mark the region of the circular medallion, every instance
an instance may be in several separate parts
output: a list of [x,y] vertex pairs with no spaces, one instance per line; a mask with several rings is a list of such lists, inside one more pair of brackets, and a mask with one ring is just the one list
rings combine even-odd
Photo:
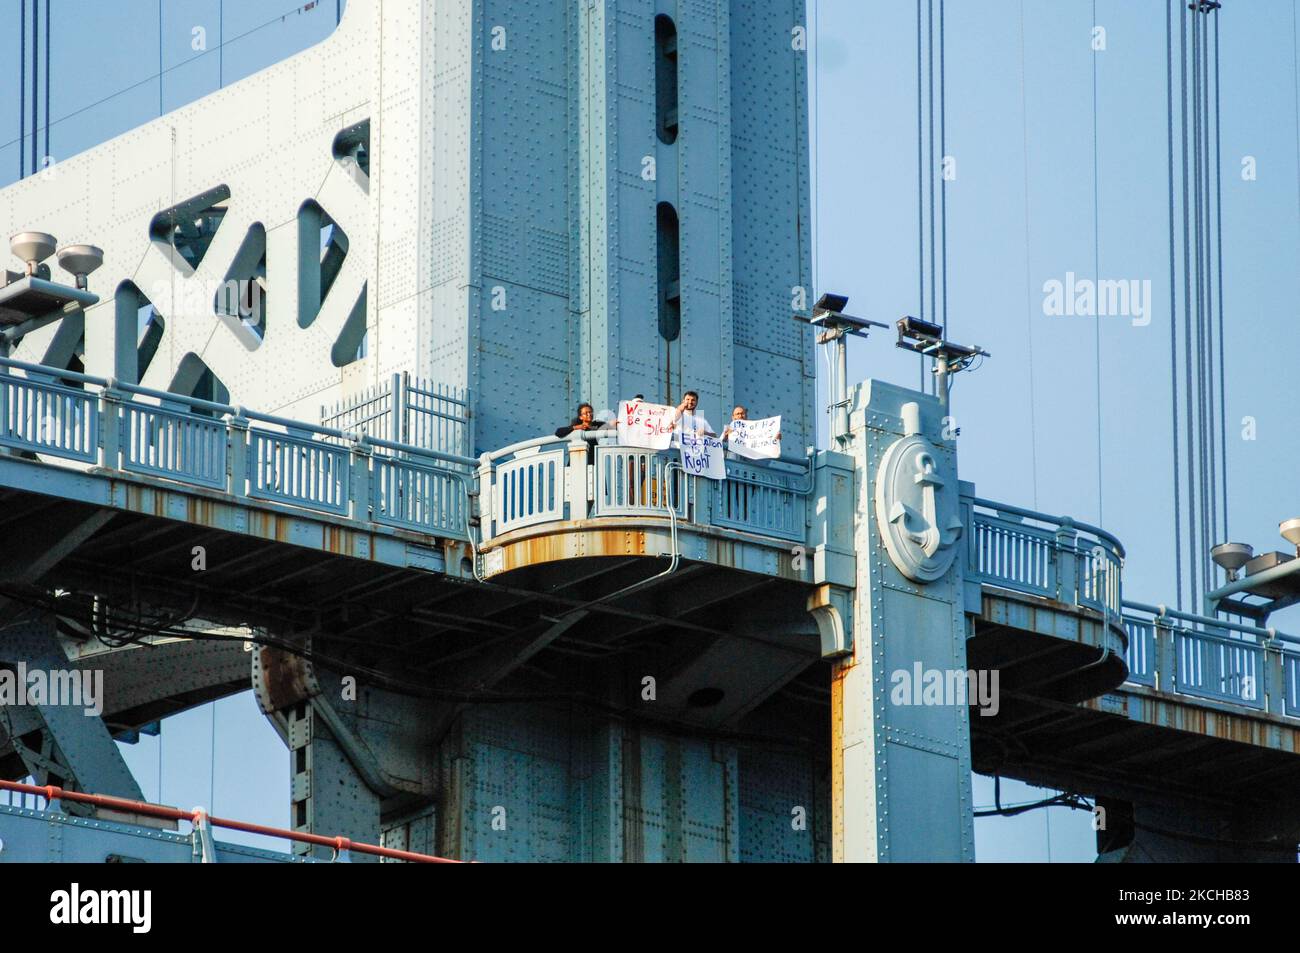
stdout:
[[956,475],[950,473],[941,454],[928,439],[918,434],[900,438],[885,452],[876,475],[875,498],[877,521],[891,559],[901,573],[915,582],[930,583],[946,574],[958,552],[957,543],[962,534]]

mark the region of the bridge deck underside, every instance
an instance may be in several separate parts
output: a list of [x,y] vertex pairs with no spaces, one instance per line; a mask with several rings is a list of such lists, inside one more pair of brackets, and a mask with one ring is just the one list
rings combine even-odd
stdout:
[[[825,690],[812,618],[804,611],[805,587],[789,581],[684,559],[674,573],[648,582],[667,567],[667,559],[650,557],[568,559],[554,565],[499,574],[486,584],[408,566],[396,566],[165,517],[118,511],[98,531],[74,547],[35,585],[17,585],[0,565],[0,591],[19,605],[44,606],[55,588],[72,593],[62,598],[71,617],[88,616],[91,596],[103,598],[126,618],[199,619],[228,626],[250,626],[273,641],[299,646],[308,638],[317,664],[336,671],[366,671],[387,688],[444,701],[450,709],[467,701],[489,700],[491,690],[622,708],[637,702],[644,673],[659,675],[661,702],[641,713],[649,719],[729,729],[801,676],[809,681],[801,696]],[[134,728],[176,711],[250,686],[242,635],[216,644],[220,659],[207,683],[172,682],[168,667],[149,664],[166,650],[157,646],[129,650],[133,658],[115,661],[105,718],[115,731]],[[11,488],[0,491],[0,533],[40,522],[48,514],[78,508],[89,517],[96,507]],[[825,735],[824,714],[815,706],[788,700],[796,712],[787,719],[770,719],[775,731],[806,740]],[[727,681],[733,659],[746,655],[767,665],[759,678]],[[709,686],[723,692],[726,700],[701,707],[691,696]],[[645,585],[596,605],[592,600],[644,581]],[[195,569],[195,547],[203,547],[205,569]],[[757,686],[743,698],[745,682]]]
[[[1064,628],[1039,604],[1031,615],[1014,599],[985,591],[982,615],[975,621],[975,635],[968,643],[968,665],[1000,670],[1000,705],[996,715],[986,716],[971,708],[972,759],[975,771],[1088,795],[1152,801],[1190,800],[1225,806],[1260,803],[1300,793],[1300,720],[1277,718],[1209,700],[1127,684],[1121,639],[1112,627],[1108,632],[1111,652],[1103,657],[1096,639],[1070,622]],[[1086,628],[1089,621],[1081,616],[1075,621]]]
[[[1224,737],[1212,733],[1206,719],[1214,720],[1200,700],[1171,698],[1143,699],[1140,694],[1126,689],[1078,705],[1038,698],[1005,695],[998,716],[984,719],[972,712],[972,766],[981,773],[1001,775],[1053,788],[1132,800],[1162,801],[1177,798],[1228,807],[1300,796],[1300,726],[1246,725],[1251,719],[1218,713],[1219,729],[1237,737]],[[1118,711],[1104,710],[1102,706],[1128,709]]]

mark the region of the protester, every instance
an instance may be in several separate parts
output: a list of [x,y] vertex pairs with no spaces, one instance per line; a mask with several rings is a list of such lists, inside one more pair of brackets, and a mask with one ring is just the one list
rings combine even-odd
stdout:
[[684,395],[682,402],[677,406],[674,421],[675,433],[686,433],[697,435],[717,436],[706,418],[695,413],[698,405],[698,394],[694,391],[687,391]]
[[[731,419],[733,422],[739,420],[749,420],[747,409],[744,405],[736,405],[733,409]],[[720,439],[727,441],[732,430],[732,428],[729,424],[724,430]],[[778,441],[782,438],[779,430],[775,436]]]
[[591,431],[606,427],[606,421],[594,420],[594,409],[592,405],[584,402],[577,407],[577,416],[572,420],[570,425],[557,428],[554,435],[559,438],[565,438],[575,431]]

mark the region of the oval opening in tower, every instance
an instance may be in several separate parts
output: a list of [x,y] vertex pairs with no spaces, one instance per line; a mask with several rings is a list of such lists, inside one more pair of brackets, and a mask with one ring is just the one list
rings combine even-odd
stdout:
[[661,142],[672,145],[675,141],[678,133],[678,83],[677,32],[673,20],[666,15],[660,14],[655,17],[656,111],[656,131]]
[[657,236],[658,310],[659,333],[666,341],[674,341],[679,337],[681,325],[679,227],[679,220],[674,208],[669,202],[659,202],[657,209]]

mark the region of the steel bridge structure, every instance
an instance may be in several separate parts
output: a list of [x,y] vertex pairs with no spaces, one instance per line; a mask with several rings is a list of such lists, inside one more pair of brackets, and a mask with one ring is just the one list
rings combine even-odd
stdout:
[[[1124,600],[1122,542],[1100,527],[981,498],[959,471],[938,398],[875,379],[851,388],[834,450],[813,450],[816,349],[799,292],[809,286],[806,75],[796,38],[803,4],[716,0],[429,4],[351,0],[338,32],[315,48],[0,192],[0,222],[98,241],[105,253],[90,296],[4,296],[38,275],[9,275],[0,306],[37,324],[0,363],[0,665],[105,673],[101,714],[57,704],[0,704],[0,778],[130,801],[143,798],[117,748],[168,715],[249,689],[285,743],[295,854],[255,851],[213,841],[211,829],[91,800],[0,802],[0,860],[330,860],[335,835],[401,852],[473,860],[715,861],[974,860],[972,769],[1096,798],[1101,859],[1295,860],[1300,814],[1300,640],[1266,627]],[[721,482],[684,474],[674,452],[620,445],[612,430],[538,437],[537,410],[562,415],[579,399],[672,398],[693,385],[709,407],[746,400],[782,417],[783,456],[762,462],[729,456]],[[943,694],[996,672],[995,698]]]

